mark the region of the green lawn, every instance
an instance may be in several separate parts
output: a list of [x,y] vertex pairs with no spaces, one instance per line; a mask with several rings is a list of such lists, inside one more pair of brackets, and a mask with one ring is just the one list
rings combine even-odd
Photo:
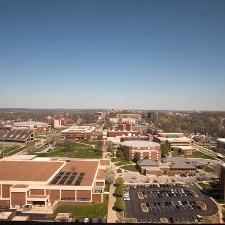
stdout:
[[119,166],[125,165],[123,164],[125,163],[120,161],[115,163],[114,164],[114,165]]
[[102,141],[98,140],[89,140],[91,141],[86,140],[82,140],[78,142],[91,145],[97,145],[102,143]]
[[[190,158],[199,158],[210,159],[214,159],[216,158],[207,155],[199,151],[195,150],[191,156],[187,155],[189,156],[185,156],[185,157]],[[179,152],[175,150],[173,151],[172,152],[172,157],[176,157],[184,155],[183,153],[179,153]]]
[[196,150],[192,152],[194,153],[190,156],[187,157],[192,158],[197,158],[212,159],[216,159],[203,153],[199,151]]
[[87,206],[73,206],[59,205],[54,211],[54,216],[56,216],[58,212],[59,213],[72,213],[72,215],[76,218],[74,219],[85,218],[92,218],[90,219],[97,218],[103,218],[107,216],[108,206],[108,195],[104,195],[104,202],[99,204],[94,204]]
[[0,149],[0,153],[4,148],[4,154],[7,156],[9,156],[19,151],[19,146],[12,146],[8,147],[4,146],[6,147],[1,146]]
[[38,153],[38,156],[43,157],[60,157],[79,158],[101,158],[102,156],[102,151],[98,149],[93,148],[90,146],[85,145],[80,143],[76,143],[76,142],[74,143],[70,143],[58,144],[55,149],[47,153]]
[[215,170],[216,169],[208,166],[204,166],[203,169],[205,172],[214,172]]
[[207,183],[198,183],[203,189],[207,189],[208,190],[214,188],[218,188],[220,184],[217,182],[209,182]]
[[109,192],[110,186],[110,184],[105,184],[105,189],[104,190],[105,192]]
[[137,171],[136,165],[125,165],[120,168],[127,170],[132,171],[134,171],[132,172]]

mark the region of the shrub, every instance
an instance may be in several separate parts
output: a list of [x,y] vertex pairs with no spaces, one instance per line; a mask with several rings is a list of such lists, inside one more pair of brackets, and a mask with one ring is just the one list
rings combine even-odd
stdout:
[[113,170],[111,169],[113,168],[110,168],[106,170],[105,173],[105,180],[106,184],[112,184],[114,182],[115,178],[115,174]]
[[120,212],[124,210],[124,203],[122,199],[123,198],[117,198],[114,205],[114,210],[119,211]]
[[116,187],[114,194],[116,197],[123,197],[124,191],[124,190],[123,186],[120,186]]
[[123,178],[119,177],[118,177],[115,182],[115,186],[118,187],[116,186],[121,186],[125,183],[124,182]]

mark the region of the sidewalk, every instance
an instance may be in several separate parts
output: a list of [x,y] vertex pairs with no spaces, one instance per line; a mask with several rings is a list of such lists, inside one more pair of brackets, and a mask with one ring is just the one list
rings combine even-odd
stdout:
[[107,223],[116,223],[117,218],[116,213],[112,208],[113,208],[116,198],[113,195],[115,188],[113,185],[113,183],[110,187],[109,193],[109,197],[108,210]]

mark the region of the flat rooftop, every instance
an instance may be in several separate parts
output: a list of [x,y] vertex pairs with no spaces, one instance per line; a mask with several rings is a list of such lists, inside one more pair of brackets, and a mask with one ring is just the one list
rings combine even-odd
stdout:
[[37,156],[35,155],[10,155],[12,156],[5,157],[0,160],[6,161],[23,160],[21,161],[27,160],[31,160],[35,158]]
[[14,123],[14,126],[48,126],[48,124],[43,122],[31,121],[25,121],[21,122],[18,122]]
[[98,169],[99,161],[95,161],[91,160],[90,161],[86,160],[73,160],[75,161],[67,162],[66,165],[60,171],[53,179],[50,183],[52,185],[60,185],[79,186],[91,186],[93,182]]
[[224,143],[225,143],[225,138],[218,138],[217,141]]
[[134,147],[149,147],[160,146],[160,144],[155,142],[145,141],[123,141],[125,142],[121,142],[122,147],[123,146]]
[[62,131],[61,132],[61,133],[72,132],[86,133],[90,133],[94,131],[95,129],[95,127],[93,126],[76,126],[72,125],[72,126]]
[[0,161],[0,181],[39,181],[43,182],[48,180],[51,176],[53,176],[58,169],[65,163],[63,162],[47,162],[27,161]]

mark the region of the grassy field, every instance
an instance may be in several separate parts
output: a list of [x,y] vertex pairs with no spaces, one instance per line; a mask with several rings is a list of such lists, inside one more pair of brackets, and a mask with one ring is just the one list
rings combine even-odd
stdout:
[[115,163],[114,164],[114,165],[119,166],[125,165],[123,164],[125,163],[120,161]]
[[[184,157],[193,158],[197,158],[210,159],[214,159],[216,158],[207,155],[199,151],[195,150],[191,156],[186,156]],[[183,153],[179,153],[179,152],[175,150],[173,151],[172,152],[172,157],[176,157],[184,155]]]
[[207,183],[198,183],[203,189],[207,189],[218,188],[220,184],[217,182],[209,182]]
[[110,186],[110,184],[105,184],[105,189],[104,190],[105,192],[109,192]]
[[3,149],[4,150],[4,154],[7,156],[9,156],[16,153],[16,152],[20,151],[20,146],[4,146],[6,147],[0,146],[0,153]]
[[71,206],[59,205],[54,211],[54,216],[56,216],[58,212],[59,213],[72,213],[73,217],[75,217],[75,219],[86,218],[92,218],[90,219],[97,218],[103,218],[107,216],[108,208],[108,195],[104,195],[104,202],[99,204],[93,204],[89,206]]
[[215,168],[207,166],[204,166],[203,169],[205,172],[214,172],[215,170]]
[[137,171],[136,165],[125,165],[121,167],[123,169],[135,172],[136,171]]
[[192,156],[188,156],[188,157],[193,158],[197,158],[212,159],[216,159],[203,153],[199,151],[195,150],[195,152],[194,150]]
[[101,158],[102,156],[102,151],[98,149],[93,148],[90,146],[85,145],[80,143],[76,143],[76,142],[74,143],[68,143],[58,144],[55,149],[47,153],[38,153],[38,156],[43,157],[60,157],[79,158]]
[[102,141],[98,140],[90,140],[92,141],[85,140],[81,140],[78,142],[91,145],[99,145],[97,144],[101,145],[102,143]]

